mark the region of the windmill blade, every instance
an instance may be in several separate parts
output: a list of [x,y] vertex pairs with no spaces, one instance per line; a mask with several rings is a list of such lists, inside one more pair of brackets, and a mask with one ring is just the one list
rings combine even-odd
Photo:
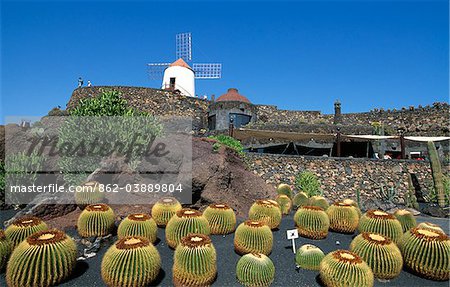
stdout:
[[222,68],[222,64],[220,63],[194,63],[192,66],[195,73],[195,78],[200,79],[217,79],[221,78]]
[[182,59],[188,62],[188,61],[192,61],[192,37],[190,32],[186,33],[182,33],[176,34],[176,58],[184,58]]
[[165,69],[171,64],[169,63],[148,63],[147,66],[149,78],[153,80],[161,79]]

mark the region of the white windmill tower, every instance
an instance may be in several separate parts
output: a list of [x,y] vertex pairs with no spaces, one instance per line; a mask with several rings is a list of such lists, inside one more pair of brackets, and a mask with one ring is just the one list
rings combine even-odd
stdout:
[[217,79],[221,78],[222,63],[192,63],[192,37],[190,32],[188,33],[181,33],[176,35],[176,61],[172,63],[148,63],[148,72],[151,79],[159,79],[163,73],[162,89],[175,90],[186,96],[195,97],[195,79]]

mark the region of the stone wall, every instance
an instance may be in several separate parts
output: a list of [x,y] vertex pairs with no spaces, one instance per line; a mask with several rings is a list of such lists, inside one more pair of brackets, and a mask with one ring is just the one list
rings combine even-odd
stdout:
[[277,185],[281,183],[287,183],[293,185],[295,181],[295,177],[300,171],[308,170],[316,174],[320,181],[324,196],[333,201],[356,197],[356,190],[361,190],[361,200],[364,201],[370,198],[377,198],[381,200],[380,195],[379,184],[384,184],[394,187],[398,192],[399,196],[403,201],[403,194],[407,191],[408,185],[408,173],[412,173],[416,174],[422,191],[426,191],[429,184],[432,183],[431,170],[429,163],[424,161],[400,160],[380,160],[337,158],[315,157],[288,156],[248,153],[250,168],[254,173],[260,176],[269,184]]
[[305,111],[285,110],[281,110],[276,107],[278,106],[270,105],[256,105],[256,110],[258,117],[258,122],[265,123],[277,123],[281,125],[294,125],[303,123],[303,124],[315,122],[313,123],[328,123],[327,119],[322,121],[323,116],[320,111]]

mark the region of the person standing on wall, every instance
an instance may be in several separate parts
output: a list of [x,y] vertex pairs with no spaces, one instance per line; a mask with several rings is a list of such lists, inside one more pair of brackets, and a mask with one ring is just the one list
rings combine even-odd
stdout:
[[90,80],[88,80],[87,83],[87,87],[92,87],[92,84]]
[[84,82],[83,81],[83,80],[80,76],[78,79],[78,88],[82,87]]

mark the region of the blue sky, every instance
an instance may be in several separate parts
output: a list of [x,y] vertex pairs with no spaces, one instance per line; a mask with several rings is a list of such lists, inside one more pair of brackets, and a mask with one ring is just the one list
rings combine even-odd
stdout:
[[149,80],[146,73],[146,62],[175,61],[175,33],[189,31],[193,34],[193,57],[196,62],[223,62],[223,79],[197,81],[197,94],[221,95],[230,87],[236,87],[254,103],[273,104],[285,109],[320,110],[325,113],[331,113],[335,99],[341,99],[343,112],[367,111],[375,107],[394,108],[449,100],[449,1],[361,1],[313,1],[263,2],[253,1],[211,2],[201,1],[155,2],[81,1],[41,2],[1,1],[1,71],[2,117],[10,115],[44,115],[52,108],[58,105],[65,107],[80,75],[95,85],[117,85],[159,87],[161,80]]

